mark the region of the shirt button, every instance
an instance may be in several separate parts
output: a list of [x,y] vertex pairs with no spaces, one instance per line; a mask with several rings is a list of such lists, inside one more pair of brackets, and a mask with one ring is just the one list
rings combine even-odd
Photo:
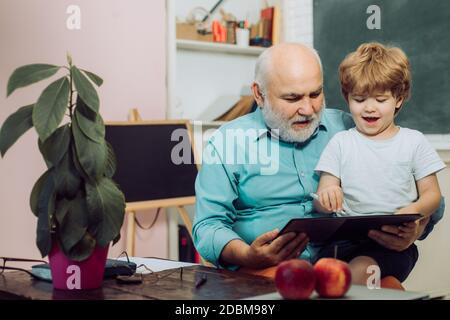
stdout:
[[301,176],[304,177],[305,176],[304,172],[301,172]]

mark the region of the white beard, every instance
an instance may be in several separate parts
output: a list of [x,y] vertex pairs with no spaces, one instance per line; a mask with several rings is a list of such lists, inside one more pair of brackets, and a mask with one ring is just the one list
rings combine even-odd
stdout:
[[[319,112],[310,116],[305,116],[297,115],[290,119],[286,119],[280,114],[274,111],[271,105],[267,102],[266,98],[262,107],[262,113],[267,126],[271,129],[278,129],[279,138],[284,141],[296,143],[297,142],[304,142],[310,138],[313,134],[318,126],[319,125],[322,113],[325,108],[325,103]],[[309,120],[311,121],[307,127],[303,129],[299,130],[293,129],[292,124],[298,121],[307,121]]]

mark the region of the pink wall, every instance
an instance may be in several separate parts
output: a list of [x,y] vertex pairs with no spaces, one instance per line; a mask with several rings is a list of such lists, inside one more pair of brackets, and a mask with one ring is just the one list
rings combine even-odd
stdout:
[[[0,124],[19,107],[35,102],[40,91],[53,80],[17,91],[6,100],[6,82],[14,69],[25,64],[36,63],[65,64],[66,52],[70,52],[76,65],[96,73],[104,79],[104,84],[98,91],[100,98],[100,111],[106,121],[126,120],[129,108],[138,108],[143,119],[164,119],[166,106],[165,65],[166,61],[165,0],[57,0],[0,0]],[[38,257],[39,253],[35,245],[36,220],[28,206],[29,197],[33,184],[46,169],[37,147],[37,134],[31,130],[9,150],[4,159],[0,159],[0,256]],[[138,232],[136,255],[167,257],[167,231],[165,217],[163,213],[150,231]],[[70,15],[65,12],[69,5],[78,5],[81,10],[81,30],[67,30],[66,21]],[[118,254],[125,248],[122,240],[110,252],[110,257]],[[140,216],[144,224],[149,224],[153,218],[152,212]]]

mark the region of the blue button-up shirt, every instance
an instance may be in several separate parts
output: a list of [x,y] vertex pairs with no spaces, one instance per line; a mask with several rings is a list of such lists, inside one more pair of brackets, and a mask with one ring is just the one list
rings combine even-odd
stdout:
[[[277,228],[281,230],[292,218],[302,218],[311,215],[314,206],[308,193],[315,192],[318,186],[319,176],[314,170],[323,150],[331,138],[338,132],[355,126],[349,114],[336,109],[325,109],[318,127],[310,139],[303,143],[289,143],[279,140],[268,130],[259,107],[255,112],[241,117],[222,126],[215,132],[204,149],[202,167],[196,179],[196,214],[193,227],[193,238],[195,246],[203,258],[217,265],[222,251],[226,244],[234,239],[241,239],[250,245],[259,235]],[[315,259],[318,247],[311,245],[299,257],[311,261]],[[237,266],[227,266],[232,269]]]
[[[304,143],[289,143],[279,140],[270,133],[259,108],[255,112],[239,118],[220,127],[207,143],[203,155],[202,167],[196,179],[196,213],[193,229],[193,237],[196,248],[205,259],[217,265],[221,253],[225,245],[233,239],[241,239],[250,245],[259,235],[276,228],[281,229],[290,219],[305,217],[313,211],[313,205],[309,193],[316,191],[320,177],[313,171],[324,148],[335,133],[353,126],[353,121],[347,113],[334,109],[325,109],[319,126],[311,138]],[[310,247],[301,255],[308,260],[312,254]]]

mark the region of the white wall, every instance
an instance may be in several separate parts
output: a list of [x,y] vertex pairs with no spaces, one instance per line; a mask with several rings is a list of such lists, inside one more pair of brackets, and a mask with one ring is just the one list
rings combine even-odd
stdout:
[[[14,69],[25,64],[38,63],[65,64],[66,51],[71,53],[75,64],[100,75],[104,80],[103,86],[98,90],[101,102],[100,110],[105,120],[126,120],[129,108],[139,108],[143,119],[161,119],[165,117],[166,101],[165,72],[166,51],[165,28],[165,0],[132,0],[128,1],[114,0],[0,0],[0,124],[19,107],[36,101],[38,94],[50,81],[14,92],[10,98],[6,99],[6,82]],[[18,143],[9,150],[4,159],[0,159],[0,256],[39,257],[39,253],[35,245],[36,220],[29,208],[29,195],[34,182],[46,169],[37,147],[37,134],[30,130]],[[157,224],[151,231],[137,233],[137,255],[167,257],[167,229],[163,213]],[[66,29],[66,10],[69,5],[78,5],[81,10],[81,30],[71,30]],[[110,252],[110,256],[116,256],[125,248],[122,240]],[[140,217],[146,226],[153,217],[152,213]]]
[[282,22],[282,28],[283,40],[286,42],[299,42],[313,47],[313,0],[281,0]]
[[436,226],[432,233],[423,241],[417,241],[416,243],[419,249],[419,259],[414,269],[404,284],[407,290],[416,291],[424,291],[436,294],[450,294],[450,151],[440,151],[439,154],[445,162],[446,160],[447,168],[442,171],[438,174],[438,178],[442,193],[446,200],[446,210],[443,218]]

